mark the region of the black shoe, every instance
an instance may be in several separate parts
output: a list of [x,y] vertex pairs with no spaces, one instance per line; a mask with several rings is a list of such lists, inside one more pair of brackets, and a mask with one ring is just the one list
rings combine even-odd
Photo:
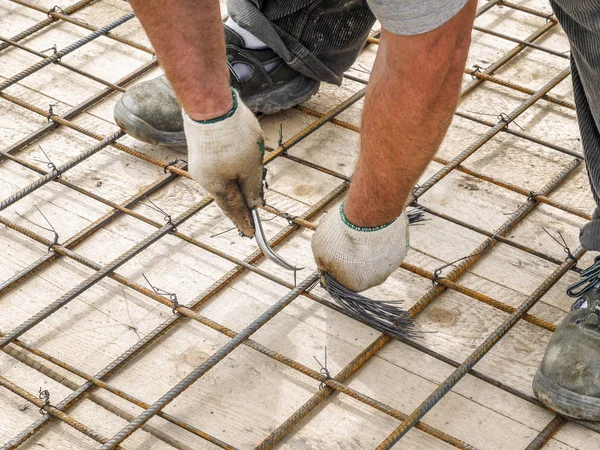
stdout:
[[[297,72],[284,63],[282,59],[270,49],[254,50],[244,48],[244,41],[240,36],[228,27],[224,26],[225,34],[227,62],[230,70],[231,84],[239,93],[245,104],[254,112],[262,112],[266,114],[272,114],[292,107],[307,100],[318,91],[320,83]],[[118,125],[130,135],[144,142],[180,146],[185,145],[181,108],[165,75],[152,80],[136,84],[127,90],[118,101],[114,110],[114,116]],[[238,64],[244,65],[249,75],[241,80],[233,69]],[[268,73],[267,68],[276,67]]]
[[[560,414],[584,420],[600,421],[600,260],[593,265],[581,274],[585,277],[582,283],[584,288],[588,288],[586,292],[577,291],[581,292],[571,311],[556,329],[547,347],[542,363],[535,376],[533,383],[533,390],[537,398],[543,403]],[[577,285],[569,289],[571,296]]]

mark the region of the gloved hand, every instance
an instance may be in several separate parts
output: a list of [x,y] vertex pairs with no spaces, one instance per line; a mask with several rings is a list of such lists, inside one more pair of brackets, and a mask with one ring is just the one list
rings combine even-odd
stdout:
[[312,238],[312,250],[318,267],[322,272],[326,272],[344,286],[352,291],[360,292],[383,283],[393,271],[397,269],[407,253],[409,245],[408,220],[405,210],[396,220],[388,224],[372,228],[358,227],[350,223],[345,216],[342,203],[338,211],[332,211],[322,218]]
[[188,145],[188,169],[191,177],[213,196],[217,204],[233,222],[241,233],[250,238],[255,234],[249,209],[263,205],[262,191],[264,143],[262,130],[255,116],[243,103],[236,92],[232,90],[234,101],[233,110],[221,118],[199,122],[193,120],[184,112],[184,128]]

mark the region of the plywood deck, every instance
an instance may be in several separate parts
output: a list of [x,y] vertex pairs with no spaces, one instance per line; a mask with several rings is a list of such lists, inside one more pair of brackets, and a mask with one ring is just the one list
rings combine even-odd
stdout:
[[[555,416],[531,401],[531,381],[552,331],[522,320],[474,367],[478,372],[520,393],[522,397],[469,374],[421,421],[478,449],[524,449]],[[254,448],[320,390],[320,382],[246,346],[240,346],[163,410],[235,448]],[[507,313],[448,288],[415,318],[417,328],[425,332],[416,343],[432,351],[431,355],[400,341],[390,340],[344,383],[350,387],[408,415],[455,369],[449,361],[462,362],[506,319]],[[107,277],[23,335],[21,341],[89,375],[95,375],[172,316],[170,308]],[[327,347],[328,370],[333,377],[381,335],[378,331],[306,296],[300,296],[252,336],[253,340],[318,372]],[[143,402],[152,404],[230,339],[186,317],[104,381]],[[222,277],[239,266],[178,237],[167,234],[115,272],[147,288],[142,273],[157,287],[176,294],[180,304],[188,304],[208,293]],[[343,393],[326,397],[277,444],[277,449],[373,449],[401,422]],[[488,236],[429,213],[426,224],[411,228],[411,248],[405,264],[385,284],[368,292],[371,297],[403,300],[408,309],[432,288],[431,280],[409,271],[411,265],[431,272],[474,251]],[[418,200],[422,205],[493,234],[528,197],[455,169]],[[576,158],[502,131],[463,163],[465,168],[536,193]],[[455,282],[516,308],[557,268],[557,264],[500,241]],[[541,229],[563,235],[573,251],[578,245],[578,229],[594,206],[583,163],[548,197],[583,213],[578,215],[541,203],[504,237],[563,262],[566,253]],[[53,181],[2,211],[0,215],[51,240],[54,236],[21,218],[43,225],[37,206],[57,230],[61,244],[111,211],[111,207]],[[164,175],[163,168],[109,146],[65,173],[62,179],[120,205]],[[6,333],[91,276],[95,271],[63,255],[0,295],[0,332]],[[239,332],[291,289],[247,269],[196,308],[201,315]],[[269,164],[267,204],[299,217],[346,181],[281,156]],[[3,91],[46,111],[50,103],[59,116],[107,87],[53,64]],[[11,343],[0,356],[0,375],[36,397],[40,388],[48,390],[55,406],[86,380]],[[348,128],[328,122],[288,151],[293,156],[350,177],[356,160],[359,134]],[[102,36],[61,60],[113,83],[152,60],[152,55]],[[575,111],[540,99],[508,127],[581,154]],[[125,214],[121,214],[72,250],[99,265],[106,265],[155,231],[156,227]],[[104,389],[97,388],[64,412],[108,439],[143,410]],[[212,204],[177,228],[181,233],[241,260],[257,251],[255,243],[229,232],[213,237],[231,226]],[[537,91],[569,65],[568,59],[527,48],[495,73],[497,77]],[[126,449],[209,449],[217,446],[156,416],[122,444]],[[60,126],[14,154],[45,169],[38,143],[58,167],[98,142],[68,127]],[[497,124],[499,113],[509,114],[530,95],[486,81],[464,97],[458,110]],[[0,281],[6,281],[47,254],[47,246],[4,226],[0,232]],[[48,123],[46,118],[2,98],[0,102],[0,148],[6,150]],[[546,23],[546,19],[505,6],[494,6],[476,20],[477,25],[524,40]],[[5,444],[41,417],[36,406],[0,387],[0,443]],[[100,444],[55,418],[21,448],[94,449]],[[207,196],[190,180],[178,177],[149,197],[174,218]],[[317,120],[297,108],[261,119],[269,147],[276,148],[282,122],[284,142]],[[563,292],[579,275],[569,270],[530,312],[551,324],[558,324],[572,304]],[[118,130],[111,113],[121,92],[112,92],[103,100],[71,118],[73,122],[104,137]],[[39,51],[56,45],[60,49],[92,32],[59,20],[20,42]],[[450,161],[491,128],[457,116],[437,157]],[[7,0],[0,1],[0,37],[11,37],[46,18],[45,14]],[[276,247],[287,260],[307,268],[298,274],[300,281],[316,269],[310,249],[311,229],[299,228]],[[468,65],[490,66],[518,44],[475,30]],[[600,434],[575,423],[565,423],[546,445],[550,449],[600,449]],[[116,0],[99,0],[72,15],[92,25],[102,26],[131,11],[128,3]],[[0,163],[0,199],[6,198],[39,178],[39,174],[5,158]],[[324,114],[365,86],[347,79],[341,87],[325,85],[305,106]],[[0,50],[0,83],[41,59],[18,48]],[[444,449],[452,445],[414,428],[393,448]],[[147,145],[126,136],[117,141],[164,163],[183,156],[168,147]],[[557,25],[534,42],[559,52],[568,52],[568,41]],[[349,73],[367,80],[378,46],[369,45]],[[114,33],[149,47],[140,23],[134,19],[115,29]],[[354,126],[360,126],[361,100],[336,117]],[[255,266],[291,284],[291,275],[262,258]],[[130,209],[163,225],[163,215],[140,201]],[[573,102],[569,77],[551,91],[551,95]],[[290,225],[277,216],[264,224],[270,238]],[[519,4],[551,13],[545,0],[523,0]],[[314,223],[343,199],[342,193],[309,221]],[[432,162],[421,184],[444,166],[439,162]],[[137,79],[144,80],[161,74],[157,67]],[[35,3],[49,10],[56,2],[43,0]],[[585,267],[594,257],[586,253],[578,266]],[[319,286],[311,292],[328,299]],[[473,80],[465,74],[465,87]]]

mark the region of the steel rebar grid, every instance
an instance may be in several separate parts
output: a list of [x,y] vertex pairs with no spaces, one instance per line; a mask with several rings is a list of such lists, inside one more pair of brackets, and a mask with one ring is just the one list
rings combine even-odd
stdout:
[[[547,323],[546,326],[547,329],[549,327]],[[491,303],[489,304],[493,304],[495,303]],[[498,301],[497,303],[499,303]],[[504,310],[506,310],[505,308]],[[47,245],[47,242],[46,243]]]
[[84,45],[101,36],[110,30],[115,28],[131,19],[135,17],[134,13],[129,13],[116,20],[72,44],[49,56],[30,67],[0,83],[0,92],[47,66],[59,60],[64,56],[74,51]]
[[[0,375],[0,385],[17,395],[38,407],[40,410],[57,418],[73,428],[99,443],[103,444],[107,442],[107,438],[96,432],[77,420],[61,411],[50,404],[46,405],[44,401],[21,388],[4,377]],[[125,447],[119,446],[120,449],[125,450]]]
[[[43,111],[30,105],[25,104],[25,102],[20,102],[13,97],[7,99],[27,108],[50,119],[49,115]],[[356,93],[357,97],[348,99],[348,105],[339,105],[344,107],[338,112],[332,112],[333,115],[325,120],[329,119],[330,120],[336,115],[344,109],[348,107],[364,95],[364,91]],[[83,133],[99,139],[99,136],[86,130],[81,127],[77,127],[67,121],[62,123]],[[148,160],[151,159],[145,155],[135,151],[125,146],[119,147],[115,144],[116,147],[121,149],[140,158]],[[495,64],[489,67],[481,76],[488,76],[487,73],[492,73],[499,67],[509,60],[505,60],[500,64]],[[287,142],[277,149],[275,156],[280,153],[284,153],[286,149],[294,139],[294,138]],[[490,9],[490,2],[479,9],[477,16]],[[517,47],[506,54],[514,56],[525,47]],[[527,39],[537,39],[539,30]],[[315,129],[321,126],[324,122],[316,121],[314,129]],[[159,162],[153,161],[148,161],[154,164],[164,166],[164,163]],[[296,136],[299,136],[298,141],[304,138],[303,131]],[[184,172],[179,172],[179,175],[186,176],[188,175]],[[464,93],[468,93],[470,88],[466,88]],[[545,29],[543,26],[540,30]],[[503,130],[507,130],[506,126]]]
[[[84,237],[81,232],[62,245],[44,237],[0,216],[0,223],[40,243],[51,251],[38,260],[41,264],[58,255],[65,255],[94,270],[100,270],[101,266],[74,252],[69,248],[78,243],[92,232],[107,223],[118,212],[128,214],[141,220],[159,229],[163,224],[147,218],[124,207],[120,207],[99,220],[94,224],[86,228]],[[401,267],[423,277],[436,281],[445,286],[462,293],[505,312],[514,312],[515,308],[457,283],[441,278],[437,278],[430,272],[413,265],[403,262]],[[234,257],[230,256],[179,231],[174,231],[170,233],[191,244],[243,267],[269,280],[291,289],[293,285],[276,276]],[[533,315],[528,314],[523,318],[527,321],[550,331],[555,329],[554,325]],[[32,269],[28,267],[0,286],[0,294],[5,285],[11,285],[19,281],[21,277],[30,275]],[[512,244],[510,240],[487,231],[472,227],[476,231],[500,242]],[[144,294],[149,293],[152,298],[158,298],[160,302],[172,308],[168,300],[145,288],[137,287],[135,289]],[[537,255],[532,249],[518,245],[522,250],[559,265],[563,262],[543,254]],[[314,230],[316,225],[298,218],[288,219],[301,226]],[[112,272],[108,276],[132,288],[134,284]],[[307,297],[324,304],[331,303],[311,293],[303,293]],[[133,203],[148,195],[146,191],[127,202]],[[464,222],[443,215],[439,215],[445,219],[462,225]],[[161,181],[161,187],[167,182]],[[469,224],[463,225],[468,228]],[[159,188],[154,186],[153,190]],[[35,270],[40,266],[36,265]]]
[[[92,156],[111,143],[122,137],[125,133],[121,130],[109,136],[108,136],[88,150],[58,167],[53,170],[5,199],[0,204],[0,212],[15,203],[19,200],[50,182],[59,177],[68,170],[76,165]],[[9,153],[3,152],[4,157],[10,157]]]
[[[37,24],[12,37],[12,40],[16,42],[20,41],[56,22],[58,19],[54,17],[50,16],[48,18]],[[97,1],[98,0],[82,0],[70,6],[63,9],[64,13],[68,15],[77,11],[88,5]],[[4,50],[10,46],[5,43],[0,43],[0,51]],[[44,11],[48,14],[50,11]]]
[[196,213],[210,204],[213,199],[206,199],[191,207],[185,212],[148,236],[142,241],[135,245],[117,258],[101,268],[94,274],[34,315],[29,319],[6,334],[0,341],[0,348],[2,348],[52,314],[78,296],[85,290],[89,288],[104,278],[138,254],[193,216]]
[[[511,316],[504,321],[458,368],[425,400],[421,404],[407,419],[378,446],[379,450],[389,449],[417,423],[438,401],[458,383],[479,360],[507,333],[516,325],[523,315],[527,313],[541,298],[566,272],[571,265],[575,264],[576,260],[569,258],[551,274]],[[574,253],[574,258],[579,259],[586,251],[580,247]]]
[[[103,100],[115,91],[111,88],[107,88],[75,106],[61,116],[58,116],[45,111],[42,115],[47,118],[52,118],[52,120],[39,129],[35,131],[3,151],[7,153],[12,154],[17,153],[28,145],[44,136],[58,127],[59,123],[53,119],[62,119],[65,120],[70,119],[78,115],[86,109],[94,105]],[[119,86],[126,85],[144,74],[158,65],[157,59],[153,59],[131,73],[114,83]],[[11,99],[18,99],[3,92],[0,92],[0,97],[6,100]],[[44,111],[39,108],[32,107],[38,111]],[[5,158],[1,156],[0,161],[1,163]],[[19,104],[19,102],[14,103]]]
[[[83,373],[63,362],[62,363],[67,367],[63,367],[60,360],[53,361],[53,357],[35,348],[31,347],[17,339],[9,346],[3,348],[2,351],[16,360],[34,369],[43,375],[63,385],[69,389],[74,390],[78,388],[78,384],[49,367],[36,360],[33,356],[28,356],[25,352],[30,353],[67,370],[73,374],[79,376],[79,372]],[[92,393],[86,397],[99,406],[111,413],[124,418],[126,420],[133,420],[134,416],[123,409],[95,394]],[[194,450],[188,446],[176,440],[160,430],[148,424],[144,426],[143,430],[153,435],[164,442],[179,450]],[[18,347],[22,350],[20,350],[14,347]]]
[[[41,241],[46,245],[47,245],[52,242],[46,240],[44,241],[42,237]],[[494,303],[490,302],[487,303],[489,304],[496,305],[500,303],[498,302]],[[545,326],[548,329],[552,326],[546,323]],[[12,227],[10,223],[4,222],[7,225]],[[533,323],[539,324],[541,322],[537,322],[532,320]],[[505,305],[504,305],[506,307],[502,310],[505,310],[506,312],[506,308],[510,308]],[[91,268],[97,269],[100,267],[93,267]],[[90,266],[88,262],[88,266]]]
[[[325,398],[332,394],[334,390],[329,390],[326,394],[316,395],[297,411],[289,418],[263,442],[265,450],[273,445],[280,439],[311,410]],[[469,254],[470,255],[454,268],[445,278],[453,281],[463,273],[472,265],[483,256],[483,253],[488,251],[496,242],[493,237],[487,239],[479,246]],[[497,231],[496,234],[500,235],[508,231],[519,222],[536,207],[539,203],[532,199],[528,199],[523,206],[516,211]],[[413,318],[417,317],[424,309],[429,304],[447,288],[441,284],[437,284],[429,291],[417,302],[409,309],[410,316]],[[541,190],[544,192],[549,192],[555,188],[580,164],[580,160],[574,160],[571,164],[555,177]],[[381,335],[385,341],[382,345],[392,339],[387,335]],[[402,422],[408,421],[408,418]],[[516,310],[513,314],[517,314]]]
[[[292,145],[301,140],[313,131],[315,130],[323,124],[329,119],[327,118],[316,122],[311,130],[307,130],[305,133],[301,133],[290,140],[281,146],[279,150],[284,150],[284,148]],[[362,97],[365,94],[360,95],[356,95],[345,104],[343,104],[331,111],[332,116],[339,113]],[[267,160],[266,163],[272,160],[272,159]],[[170,166],[169,169],[173,169]]]
[[[300,372],[326,384],[330,385],[334,384],[334,389],[345,393],[362,402],[398,419],[405,419],[406,415],[351,388],[347,387],[336,381],[323,380],[322,374],[258,343],[249,339],[242,342],[247,346]],[[184,306],[179,306],[168,299],[113,272],[109,277],[134,290],[145,295],[179,313],[229,337],[235,337],[237,333],[203,316]],[[147,410],[150,406],[132,397],[102,381],[84,373],[57,359],[16,339],[13,343],[91,382]],[[473,448],[434,428],[421,423],[418,428],[458,448]],[[68,256],[94,270],[99,270],[101,266],[84,257],[64,248],[57,243],[51,248],[60,254]],[[48,240],[25,228],[0,217],[0,222],[12,229],[21,233],[47,246],[52,245],[52,241]],[[304,292],[306,296],[328,306],[336,306],[325,300]],[[160,416],[174,423],[179,424],[173,417],[160,412]],[[335,310],[348,315],[343,309],[336,307]],[[292,285],[285,283],[291,289],[294,289]],[[537,323],[544,322],[539,319]]]
[[[60,61],[55,61],[55,65],[56,64],[73,72],[83,76],[104,85],[112,88],[117,91],[124,92],[126,90],[114,84],[85,71],[81,70],[69,64],[64,63]],[[38,51],[7,38],[0,36],[0,40],[14,47],[35,55],[44,59],[47,55]]]
[[[95,378],[100,379],[109,376],[150,345],[158,338],[166,333],[184,318],[180,315],[174,315],[148,334],[98,373]],[[243,272],[244,268],[239,266],[231,270],[218,280],[189,305],[189,309],[194,310],[202,305],[220,291]],[[3,446],[1,450],[10,450],[16,448],[28,439],[50,421],[50,417],[43,417],[23,431],[8,443]],[[336,198],[345,191],[348,185],[344,184],[336,188],[303,214],[303,219],[309,219],[317,213],[330,202]],[[58,404],[56,408],[64,410],[72,406],[82,398],[88,391],[94,387],[93,383],[87,382]],[[289,236],[297,229],[299,225],[291,224],[275,236],[269,242],[270,246],[275,246]],[[259,260],[263,256],[261,252],[257,250],[245,260],[249,263],[253,263]]]
[[425,182],[413,193],[411,201],[417,199],[425,193],[439,181],[464,161],[477,150],[490,140],[511,122],[517,118],[527,109],[553,88],[570,75],[570,69],[568,68],[562,71],[556,76],[537,91],[535,95],[531,96],[508,115],[506,120],[501,120],[480,138],[457,156],[428,180]]
[[[148,404],[86,373],[36,348],[32,347],[16,338],[12,344],[17,346],[66,370],[126,400],[135,405],[145,409],[150,406]],[[167,421],[221,448],[230,450],[235,448],[221,440],[216,438],[181,420],[161,411],[158,415]],[[49,373],[51,370],[44,366],[42,370],[36,367],[37,370],[63,384],[73,391],[77,389],[78,385],[66,378],[62,377],[55,372]],[[118,411],[118,414],[129,421],[136,417],[120,409],[100,398],[94,398],[93,401],[111,412]],[[177,443],[156,428],[145,425],[147,431],[164,441],[178,448],[182,447],[181,443]],[[10,347],[4,347],[3,351],[23,363],[28,364],[27,360]],[[62,410],[53,407],[57,412]],[[101,443],[105,443],[108,439],[104,439]]]
[[188,388],[198,379],[223,359],[236,348],[245,340],[264,325],[264,324],[287,306],[304,291],[315,285],[319,279],[319,273],[316,271],[306,278],[295,288],[270,307],[260,316],[240,332],[170,390],[148,408],[133,421],[131,422],[101,447],[101,450],[109,450],[115,448],[142,425],[171,402],[180,394]]
[[[54,8],[48,11],[43,8],[28,2],[21,0],[9,0],[12,2],[46,14],[53,19],[52,23],[55,23],[59,19],[85,29],[92,31],[97,31],[99,28],[79,19],[74,18],[69,16],[69,8],[64,9],[62,14],[59,10]],[[153,50],[146,46],[130,40],[109,31],[104,34],[106,37],[147,53],[153,55],[155,54]],[[98,0],[87,0],[87,4],[91,2],[95,3]],[[2,48],[0,43],[0,45],[0,51]]]
[[[89,192],[59,178],[57,181],[80,192],[119,210],[121,212],[131,215],[131,216],[150,224],[156,227],[160,227],[161,225],[129,209],[105,200]],[[172,234],[181,238],[191,243],[237,264],[245,264],[238,259],[230,257],[222,252],[218,251],[207,245],[199,242],[179,232],[173,232]],[[501,242],[504,242],[554,263],[560,264],[561,262],[555,259],[533,249],[528,248],[506,238],[498,237]],[[491,236],[491,233],[485,231],[448,216],[437,213],[437,215],[478,232]],[[48,172],[42,170],[27,162],[14,157],[9,158],[31,169],[43,174]],[[281,284],[281,280],[249,265],[250,270],[253,270],[268,278]],[[339,176],[348,181],[348,177]],[[4,153],[0,151],[0,155]],[[287,284],[284,281],[283,285]],[[495,303],[500,305],[500,302]]]
[[[70,248],[79,244],[88,238],[96,231],[107,225],[124,211],[133,206],[142,199],[153,193],[175,179],[176,175],[168,174],[157,181],[142,189],[135,195],[131,197],[120,205],[116,205],[114,209],[92,223],[62,244],[63,247]],[[54,243],[52,242],[53,245],[48,245],[49,252],[30,265],[0,284],[0,296],[23,281],[41,268],[46,264],[63,255],[55,251],[53,247]],[[61,180],[66,185],[76,187],[65,181]],[[5,219],[0,216],[0,221]]]

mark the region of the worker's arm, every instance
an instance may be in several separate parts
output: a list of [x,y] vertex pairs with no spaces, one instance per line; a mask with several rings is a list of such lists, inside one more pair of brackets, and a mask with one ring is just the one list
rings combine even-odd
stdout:
[[471,0],[450,20],[432,31],[410,36],[396,35],[384,29],[368,87],[362,118],[360,155],[343,210],[330,212],[318,227],[313,239],[313,251],[319,268],[327,272],[348,288],[358,291],[380,284],[397,268],[407,252],[407,221],[401,214],[411,191],[437,150],[449,126],[458,101],[461,82],[469,46],[476,1]]
[[192,178],[214,197],[215,201],[244,235],[253,236],[253,228],[249,208],[259,206],[262,202],[262,175],[263,137],[257,120],[230,88],[230,77],[226,60],[224,34],[218,0],[180,0],[171,3],[160,0],[129,0],[148,35],[159,59],[184,111],[184,125],[188,146],[188,169]]

